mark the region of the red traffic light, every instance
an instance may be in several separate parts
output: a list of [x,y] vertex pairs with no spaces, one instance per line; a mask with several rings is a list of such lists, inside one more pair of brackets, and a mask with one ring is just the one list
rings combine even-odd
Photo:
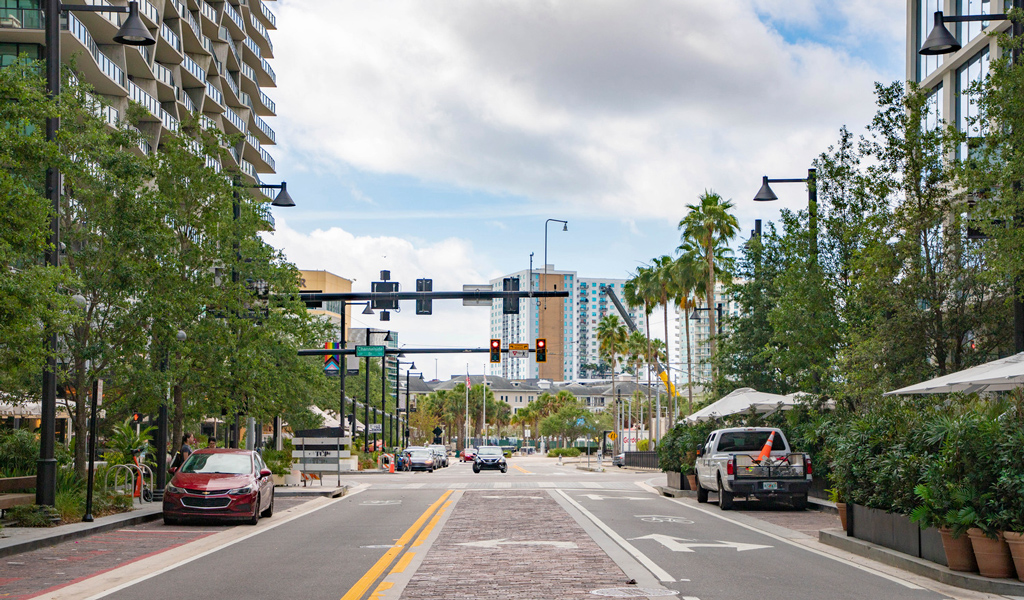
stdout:
[[500,349],[500,343],[501,345],[500,339],[493,339],[490,341],[490,345],[491,349]]
[[500,363],[501,359],[501,339],[490,339],[490,363]]
[[537,339],[536,342],[536,347],[539,348],[544,348],[546,347],[546,343],[545,339]]

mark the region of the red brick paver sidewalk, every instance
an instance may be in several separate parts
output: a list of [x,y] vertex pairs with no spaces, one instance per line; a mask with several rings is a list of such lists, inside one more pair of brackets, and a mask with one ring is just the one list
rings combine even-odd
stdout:
[[[592,598],[591,591],[599,588],[626,587],[627,577],[613,561],[555,501],[547,492],[540,490],[487,490],[466,492],[456,505],[455,509],[401,596],[403,600],[448,600],[469,599],[510,600]],[[495,547],[479,547],[465,543],[500,540]],[[567,542],[575,547],[568,547],[526,542]]]

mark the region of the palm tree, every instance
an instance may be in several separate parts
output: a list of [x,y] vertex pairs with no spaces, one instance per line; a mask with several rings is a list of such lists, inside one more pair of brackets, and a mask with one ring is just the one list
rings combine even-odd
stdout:
[[607,315],[598,322],[597,333],[600,352],[602,356],[608,360],[611,365],[612,391],[612,397],[615,397],[615,372],[616,356],[623,352],[627,336],[625,325],[621,323],[616,315]]
[[667,274],[671,277],[672,283],[670,287],[672,298],[682,310],[685,336],[687,375],[688,405],[687,414],[691,414],[693,410],[692,369],[692,354],[690,337],[689,314],[697,305],[697,300],[706,283],[704,275],[706,265],[694,246],[688,242],[684,242],[680,247],[681,255],[673,261],[673,267],[667,270]]
[[713,334],[716,330],[716,319],[714,297],[716,277],[715,266],[715,254],[727,248],[728,243],[736,234],[739,228],[737,218],[728,211],[734,207],[731,201],[723,200],[719,194],[707,189],[699,198],[699,204],[687,205],[689,212],[680,222],[678,228],[683,230],[682,241],[691,240],[702,250],[707,266],[707,282],[705,290],[706,304],[709,314],[711,357],[715,356],[717,348],[717,340]]
[[[633,306],[643,306],[645,314],[645,335],[647,342],[647,347],[643,354],[648,357],[651,355],[649,318],[658,301],[660,291],[655,268],[649,267],[640,267],[633,278],[629,279],[624,286],[624,296],[629,304]],[[651,386],[650,371],[648,367],[648,391],[647,395],[648,405],[648,414],[651,415],[651,399],[650,392]]]

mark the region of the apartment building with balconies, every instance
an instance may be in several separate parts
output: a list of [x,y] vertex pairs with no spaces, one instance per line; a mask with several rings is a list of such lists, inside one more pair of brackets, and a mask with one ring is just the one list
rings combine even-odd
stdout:
[[[125,14],[65,11],[61,16],[61,59],[66,65],[74,56],[81,77],[94,88],[94,94],[108,105],[101,112],[111,126],[116,126],[133,100],[146,110],[138,127],[144,137],[137,151],[148,154],[159,148],[164,137],[176,135],[183,120],[197,117],[202,125],[232,134],[242,134],[242,139],[228,150],[227,166],[212,157],[207,163],[216,169],[237,170],[247,176],[250,184],[258,185],[262,174],[274,174],[277,165],[266,147],[276,144],[276,135],[264,119],[276,116],[276,106],[263,90],[276,86],[276,75],[267,60],[274,57],[269,31],[276,29],[276,17],[267,4],[274,0],[233,0],[210,2],[203,0],[138,0],[140,17],[157,42],[151,46],[123,46],[112,40]],[[42,0],[0,0],[0,67],[10,64],[21,54],[34,59],[43,59],[45,14]],[[86,4],[126,6],[128,0],[85,0]]]

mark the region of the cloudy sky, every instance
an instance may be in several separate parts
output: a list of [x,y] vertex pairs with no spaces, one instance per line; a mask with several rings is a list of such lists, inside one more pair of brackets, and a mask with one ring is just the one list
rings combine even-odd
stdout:
[[[302,269],[324,269],[353,280],[360,292],[385,268],[409,291],[418,277],[433,277],[435,290],[453,290],[525,268],[543,265],[545,218],[567,219],[568,231],[549,227],[548,262],[586,277],[624,277],[654,257],[673,252],[678,243],[677,223],[700,193],[709,188],[734,201],[744,239],[756,219],[777,220],[779,209],[806,205],[806,188],[798,184],[773,186],[781,201],[762,205],[751,202],[762,177],[803,178],[812,159],[833,143],[842,124],[859,133],[874,112],[873,83],[904,78],[905,3],[892,0],[831,1],[827,0],[442,0],[420,1],[280,0],[268,4],[277,15],[278,31],[272,32],[278,88],[265,90],[277,102],[276,178],[287,181],[298,208],[274,210],[279,230],[269,240]],[[436,301],[432,317],[417,317],[411,305],[390,321],[404,345],[481,348],[488,342],[487,310]],[[466,370],[466,357],[441,356],[436,363],[441,378]],[[468,369],[479,374],[487,357],[475,354]],[[375,317],[357,316],[356,326],[381,326]],[[436,368],[432,357],[417,365],[431,378]]]

